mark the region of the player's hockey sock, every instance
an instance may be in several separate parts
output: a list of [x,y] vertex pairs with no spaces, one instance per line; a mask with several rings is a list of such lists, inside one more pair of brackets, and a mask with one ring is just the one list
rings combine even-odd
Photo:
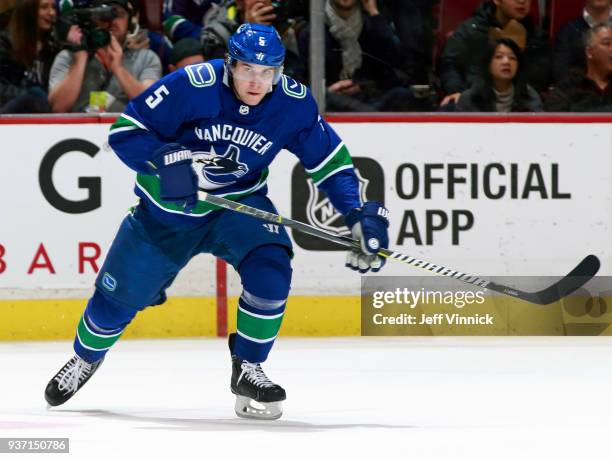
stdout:
[[74,349],[77,355],[87,362],[93,363],[103,358],[112,345],[119,339],[125,328],[135,315],[137,311],[125,307],[115,303],[97,290],[89,302],[79,322],[74,343]]
[[[257,363],[265,361],[273,345],[280,328],[284,313],[285,307],[285,300],[266,300],[262,298],[255,298],[245,290],[238,302],[237,333],[234,348],[234,354],[247,361]],[[266,304],[272,307],[263,309],[261,306]],[[254,302],[260,307],[254,307],[249,304]],[[249,299],[248,304],[245,298]]]
[[277,245],[266,245],[257,248],[247,255],[240,265],[239,270],[243,286],[243,291],[238,303],[237,334],[234,346],[233,353],[239,357],[253,363],[259,363],[266,360],[281,326],[286,302],[290,287],[291,273],[289,254],[284,247]]

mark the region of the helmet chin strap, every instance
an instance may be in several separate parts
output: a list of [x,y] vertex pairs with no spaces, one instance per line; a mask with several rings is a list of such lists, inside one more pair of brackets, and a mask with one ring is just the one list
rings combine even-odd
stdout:
[[229,74],[228,67],[229,63],[225,63],[224,67],[223,80],[222,79],[223,84],[227,86],[227,87],[231,87],[230,85],[230,81],[231,77]]

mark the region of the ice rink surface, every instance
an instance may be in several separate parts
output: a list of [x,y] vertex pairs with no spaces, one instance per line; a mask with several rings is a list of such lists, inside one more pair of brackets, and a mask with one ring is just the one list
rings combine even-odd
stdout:
[[[43,395],[45,384],[71,355],[71,343],[0,343],[0,437],[70,437],[70,453],[51,457],[123,459],[128,458],[389,458],[582,458],[609,457],[612,453],[612,338],[421,338],[279,339],[264,369],[272,380],[284,386],[288,394],[283,417],[277,421],[251,421],[237,418],[233,411],[234,398],[229,389],[230,365],[226,342],[221,339],[140,341],[119,341],[93,378],[74,398],[61,407],[47,410]],[[52,456],[21,454],[15,457],[48,457]]]

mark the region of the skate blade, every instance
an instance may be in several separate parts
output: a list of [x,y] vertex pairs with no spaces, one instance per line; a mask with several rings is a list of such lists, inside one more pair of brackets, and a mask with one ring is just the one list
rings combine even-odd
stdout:
[[238,417],[249,419],[266,420],[274,420],[279,419],[282,415],[282,402],[272,402],[264,403],[258,402],[248,397],[236,395],[235,411]]

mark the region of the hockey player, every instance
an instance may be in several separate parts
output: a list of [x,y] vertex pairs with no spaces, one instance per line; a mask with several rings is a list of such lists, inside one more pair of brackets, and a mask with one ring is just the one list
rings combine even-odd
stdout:
[[96,288],[78,325],[74,344],[75,354],[48,383],[44,397],[52,407],[68,401],[89,379],[100,366],[106,354],[139,310],[166,301],[165,291],[188,261],[198,253],[210,253],[225,260],[239,272],[243,289],[238,304],[237,331],[229,340],[232,365],[231,390],[237,397],[235,410],[239,416],[273,420],[281,416],[285,390],[266,376],[260,364],[266,360],[280,328],[290,287],[292,246],[284,227],[272,233],[255,218],[218,208],[198,199],[198,188],[268,211],[277,212],[267,195],[268,166],[284,147],[297,156],[313,181],[343,215],[355,238],[362,240],[360,251],[348,252],[346,266],[361,272],[378,271],[385,261],[374,253],[388,245],[388,211],[378,202],[360,203],[357,180],[347,148],[331,127],[319,116],[316,104],[305,86],[283,75],[284,48],[275,29],[269,26],[245,23],[230,39],[227,60],[214,60],[185,67],[161,79],[132,101],[110,130],[109,143],[121,160],[137,172],[135,192],[141,200],[122,223],[96,280]]

